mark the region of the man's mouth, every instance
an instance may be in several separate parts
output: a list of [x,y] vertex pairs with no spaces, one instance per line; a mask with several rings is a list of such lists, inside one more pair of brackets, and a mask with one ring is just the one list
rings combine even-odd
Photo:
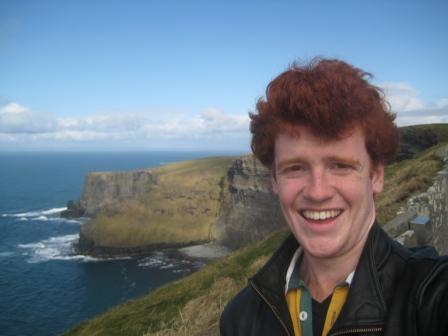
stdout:
[[323,210],[319,211],[313,210],[303,210],[300,212],[302,216],[306,219],[313,220],[326,220],[335,218],[339,216],[342,212],[342,210],[337,210],[331,209],[333,210]]

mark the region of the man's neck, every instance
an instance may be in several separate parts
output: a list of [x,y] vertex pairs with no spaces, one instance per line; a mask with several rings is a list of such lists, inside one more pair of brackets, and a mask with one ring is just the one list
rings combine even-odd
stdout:
[[316,301],[321,302],[331,295],[335,287],[346,280],[349,274],[355,270],[365,242],[364,240],[359,246],[357,246],[347,253],[343,255],[330,258],[319,258],[311,255],[304,251],[303,259],[300,268],[300,277],[306,284],[312,296]]

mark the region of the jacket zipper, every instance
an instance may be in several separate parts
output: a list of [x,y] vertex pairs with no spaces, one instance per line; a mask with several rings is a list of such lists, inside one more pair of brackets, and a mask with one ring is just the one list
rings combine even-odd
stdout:
[[374,327],[370,328],[356,328],[348,329],[346,330],[333,333],[331,333],[327,336],[338,336],[347,334],[362,333],[367,333],[380,332],[382,331],[382,327]]
[[272,311],[284,329],[287,335],[290,336],[291,336],[288,329],[278,314],[276,310],[273,305],[271,305],[269,301],[268,301],[257,287],[253,282],[249,282],[251,286],[256,292],[263,300],[268,306]]

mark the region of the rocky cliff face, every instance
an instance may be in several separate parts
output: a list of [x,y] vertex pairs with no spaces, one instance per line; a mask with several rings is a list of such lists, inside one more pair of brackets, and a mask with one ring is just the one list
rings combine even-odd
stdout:
[[131,199],[136,199],[146,193],[151,191],[157,183],[157,177],[153,174],[151,170],[139,170],[141,171],[119,172],[101,172],[89,173],[86,177],[83,193],[78,203],[79,208],[86,216],[94,216],[100,210],[111,208],[123,201],[127,201]]
[[230,166],[235,158],[229,157],[213,157],[196,160],[178,162],[144,171],[103,173],[91,173],[86,177],[83,195],[77,203],[69,202],[65,216],[74,216],[83,214],[93,218],[81,228],[80,238],[77,248],[80,252],[96,255],[132,254],[150,250],[154,248],[181,246],[213,240],[213,227],[220,213],[223,181]]
[[283,217],[276,198],[271,191],[270,173],[262,164],[251,155],[248,155],[235,160],[228,172],[223,184],[220,215],[215,225],[214,232],[214,236],[219,243],[232,248],[237,248],[259,240],[265,237],[275,229],[286,227]]

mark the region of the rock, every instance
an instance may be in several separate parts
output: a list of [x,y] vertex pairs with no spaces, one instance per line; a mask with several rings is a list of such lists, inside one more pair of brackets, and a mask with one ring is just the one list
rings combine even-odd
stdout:
[[248,155],[235,160],[233,164],[229,169],[226,177],[223,182],[223,196],[221,200],[221,207],[220,216],[215,224],[214,235],[218,243],[229,247],[233,249],[238,248],[257,241],[265,237],[274,230],[286,227],[277,199],[271,192],[271,183],[269,170],[262,165],[254,156]]
[[66,207],[67,207],[67,209],[61,212],[60,215],[61,217],[69,219],[73,218],[77,218],[85,216],[84,215],[84,210],[80,208],[79,204],[75,203],[73,200],[69,200]]
[[80,208],[86,216],[93,216],[99,211],[104,209],[117,207],[121,202],[131,199],[135,199],[151,191],[157,183],[157,179],[150,169],[144,170],[125,172],[99,172],[89,173],[86,177],[83,193],[78,203]]
[[[102,246],[96,245],[94,241],[88,238],[81,228],[78,242],[74,245],[74,249],[77,254],[86,255],[98,258],[104,258],[131,257],[147,255],[155,251],[166,250],[175,250],[185,248],[191,246],[202,246],[208,242],[204,241],[191,241],[179,243],[161,243],[146,245],[132,247],[110,246]],[[223,246],[222,249],[226,249]]]
[[407,247],[413,247],[418,245],[415,233],[413,230],[408,230],[406,231],[394,239],[395,240],[403,245]]

